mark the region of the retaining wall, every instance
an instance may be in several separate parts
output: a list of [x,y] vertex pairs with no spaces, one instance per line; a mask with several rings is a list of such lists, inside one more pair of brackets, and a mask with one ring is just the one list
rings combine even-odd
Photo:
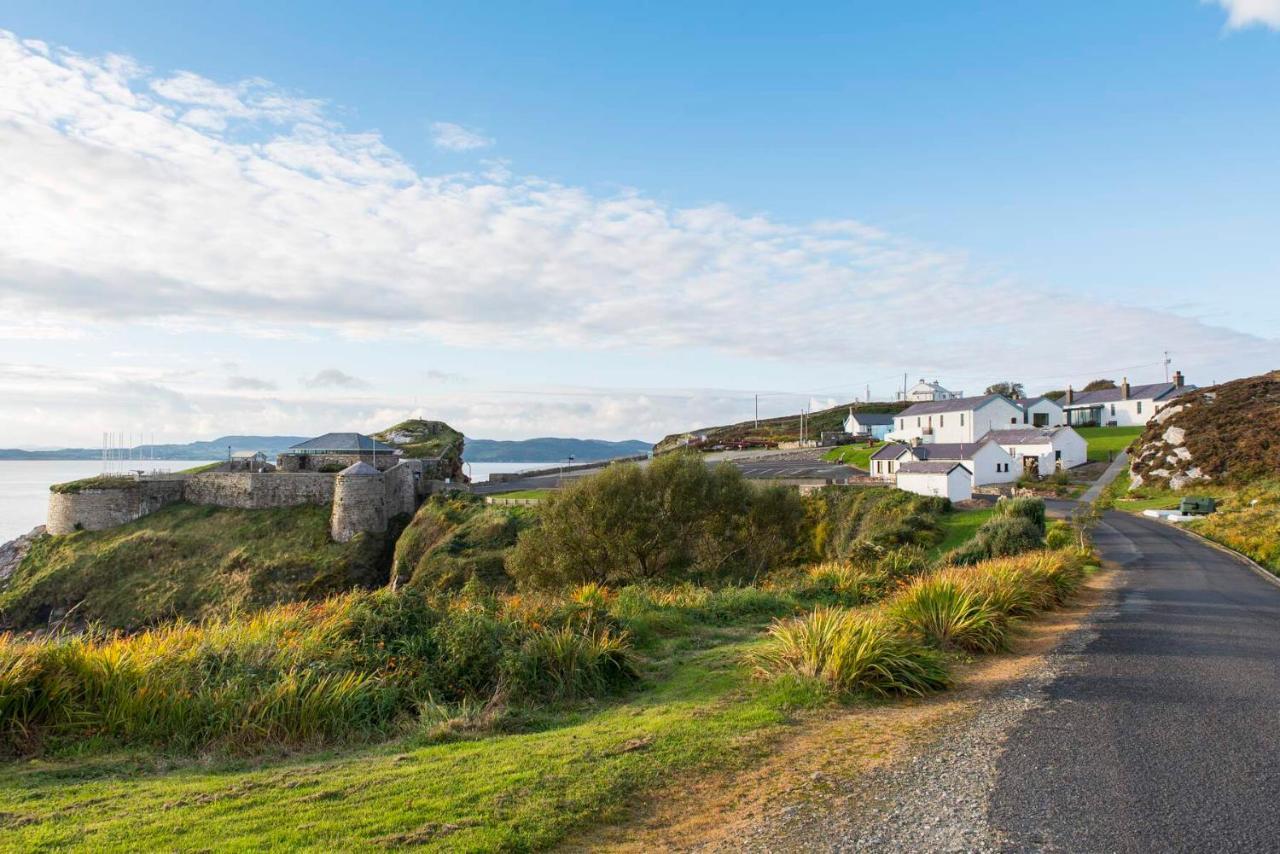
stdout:
[[336,475],[312,472],[269,473],[231,472],[211,472],[189,476],[186,480],[183,499],[193,504],[246,509],[262,509],[310,504],[324,505],[333,501]]
[[122,488],[100,489],[88,489],[73,493],[50,493],[46,527],[49,534],[67,534],[79,530],[103,530],[127,523],[182,499],[183,480],[179,478],[164,478],[138,482]]

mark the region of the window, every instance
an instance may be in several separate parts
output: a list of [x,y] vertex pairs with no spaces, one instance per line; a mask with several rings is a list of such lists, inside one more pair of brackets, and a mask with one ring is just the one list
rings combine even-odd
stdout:
[[943,427],[944,425],[944,415],[939,415],[939,427]]
[[905,429],[905,419],[899,419],[899,429]]
[[1110,415],[1113,416],[1116,414],[1116,408],[1114,403],[1113,403],[1111,404],[1110,405]]
[[1142,402],[1138,401],[1136,404],[1136,408],[1137,414],[1142,414],[1143,409],[1142,406]]
[[959,417],[960,417],[960,421],[959,424],[962,428],[964,425],[964,415],[962,412]]
[[1062,453],[1060,450],[1056,450],[1055,453],[1055,461],[1060,461],[1062,457]]
[[918,415],[917,420],[917,427],[923,426],[922,425],[922,419]]

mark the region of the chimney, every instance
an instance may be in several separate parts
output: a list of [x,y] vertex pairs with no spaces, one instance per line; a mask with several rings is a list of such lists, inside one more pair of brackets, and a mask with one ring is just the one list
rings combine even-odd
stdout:
[[922,443],[921,437],[913,437],[910,441],[911,447],[919,447]]
[[1071,385],[1069,385],[1066,394],[1065,398],[1068,405],[1072,404],[1074,401],[1074,393],[1073,389]]
[[1173,381],[1176,388],[1183,388],[1185,382],[1184,377],[1180,370],[1175,370],[1173,377]]
[[1130,398],[1130,386],[1126,376],[1122,381],[1121,387],[1120,387],[1122,399],[1127,400]]

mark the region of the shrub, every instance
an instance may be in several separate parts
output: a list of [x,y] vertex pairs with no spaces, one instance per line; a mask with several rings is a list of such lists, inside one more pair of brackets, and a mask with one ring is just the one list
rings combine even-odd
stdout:
[[1044,501],[1038,498],[1020,497],[1002,499],[996,504],[995,517],[1022,518],[1030,520],[1036,527],[1040,534],[1044,534],[1046,522],[1046,513]]
[[507,672],[513,687],[523,693],[559,699],[595,696],[629,683],[639,675],[627,635],[618,633],[607,627],[579,630],[563,626],[556,629],[545,629],[530,635],[508,665]]
[[1045,536],[1045,544],[1047,548],[1056,550],[1072,546],[1076,541],[1076,533],[1068,523],[1059,520],[1049,524]]
[[997,609],[989,598],[968,590],[954,578],[943,575],[924,578],[915,582],[896,597],[890,608],[891,618],[904,630],[939,648],[948,649],[954,648],[972,652],[991,652],[1003,648],[1007,632],[1007,617]]
[[979,527],[970,541],[954,550],[946,556],[946,562],[959,565],[969,565],[993,558],[1013,555],[1042,547],[1043,541],[1041,531],[1032,520],[1023,515],[994,515]]
[[876,695],[904,694],[919,695],[947,686],[948,678],[944,663],[936,653],[896,633],[892,625],[880,618],[839,608],[820,607],[806,616],[776,622],[770,627],[768,645],[754,657],[758,669],[769,676],[791,673],[821,681],[840,694],[866,693]]
[[645,469],[633,464],[614,464],[593,478],[585,478],[552,495],[540,507],[538,525],[522,532],[506,559],[507,572],[525,589],[551,589],[590,582],[613,585],[650,581],[704,580],[745,581],[770,568],[802,560],[807,553],[806,517],[801,499],[792,491],[777,487],[761,489],[747,482],[736,468],[725,464],[711,468],[695,455],[672,454],[657,458]]

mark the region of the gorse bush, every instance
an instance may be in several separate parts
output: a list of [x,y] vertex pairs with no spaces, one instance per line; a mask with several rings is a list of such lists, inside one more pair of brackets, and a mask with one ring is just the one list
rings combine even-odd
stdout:
[[746,481],[737,469],[729,465],[709,467],[696,455],[672,454],[655,459],[650,465],[616,464],[549,496],[538,510],[538,525],[522,532],[506,559],[507,572],[525,589],[557,589],[588,582],[616,585],[645,581],[699,580],[744,581],[771,569],[805,560],[807,551],[804,504],[795,492],[782,487],[761,488]]
[[825,488],[811,498],[808,507],[813,533],[813,550],[819,557],[842,560],[852,558],[869,544],[882,550],[905,546],[931,547],[941,540],[942,532],[939,517],[950,508],[950,503],[944,498],[921,496],[888,487],[875,487],[862,489]]
[[[1044,544],[1043,503],[1036,499],[1017,499],[999,502],[997,513],[981,525],[970,540],[947,555],[946,562],[959,565],[972,564],[998,557],[1010,556],[1041,548]],[[1018,505],[1008,511],[1001,509],[1006,505]],[[1035,521],[1038,504],[1039,522]]]
[[996,505],[995,512],[995,517],[1024,518],[1032,522],[1041,534],[1045,533],[1046,519],[1046,508],[1043,500],[1038,498],[1022,497],[1001,499]]
[[1004,647],[1008,628],[1008,616],[997,609],[992,599],[977,592],[948,575],[941,574],[920,579],[902,591],[895,599],[889,612],[894,623],[907,633],[917,636],[928,644],[944,649],[958,649],[971,652],[993,652]]
[[919,695],[947,686],[947,673],[941,658],[934,652],[897,633],[881,618],[840,608],[820,607],[808,615],[774,623],[769,630],[770,643],[754,659],[762,673],[775,675],[788,672],[819,680],[840,694],[866,693],[876,695],[903,694]]

